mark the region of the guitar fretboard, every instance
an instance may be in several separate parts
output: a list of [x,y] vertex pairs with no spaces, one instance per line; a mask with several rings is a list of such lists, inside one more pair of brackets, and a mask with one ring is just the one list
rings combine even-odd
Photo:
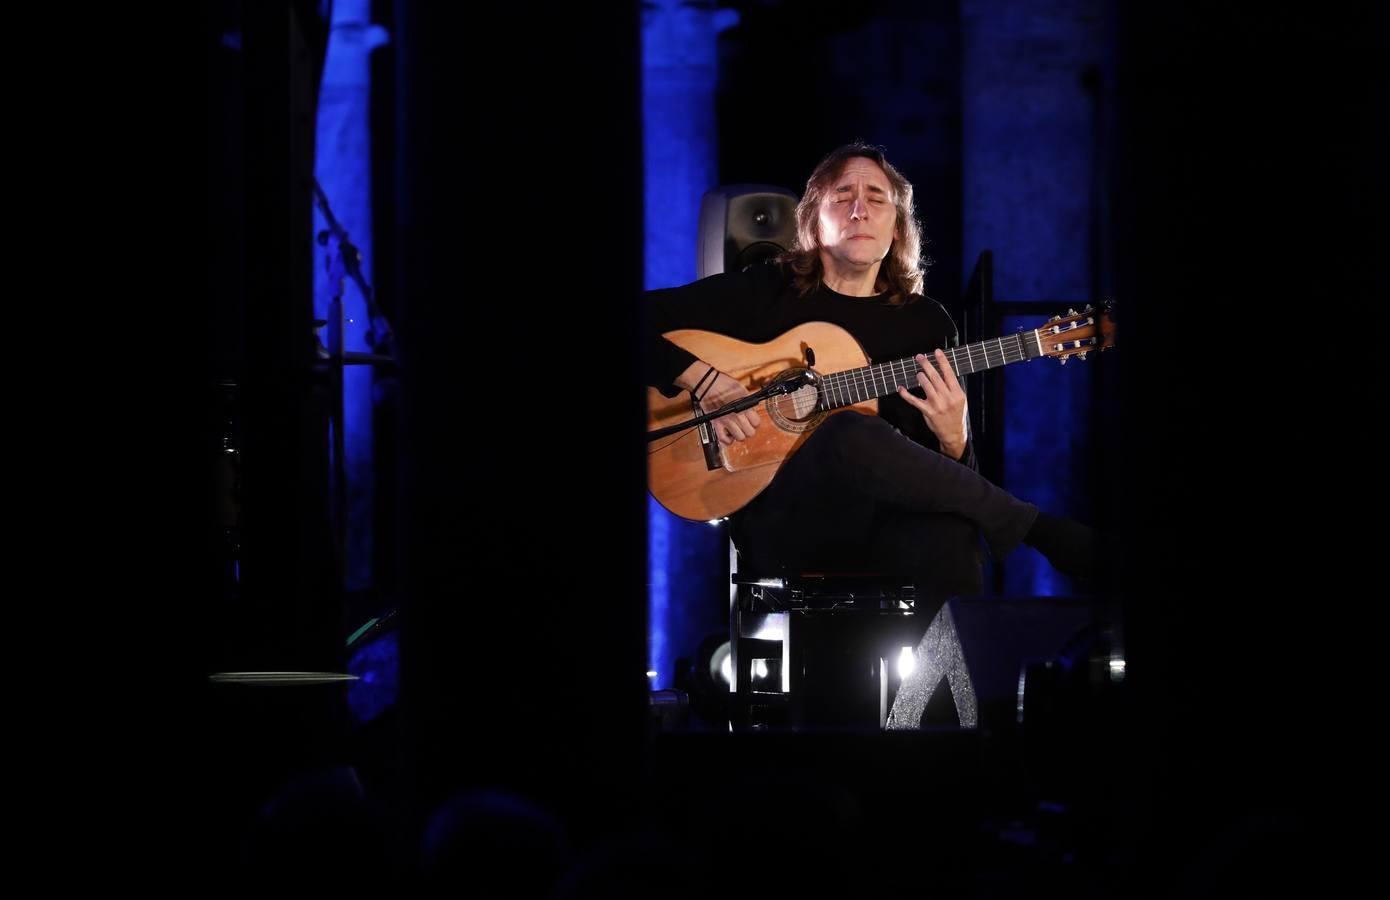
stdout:
[[[916,388],[918,365],[915,358],[910,357],[822,376],[818,403],[822,409],[829,410],[897,393],[898,387]],[[965,346],[944,350],[953,370],[959,375],[965,375],[1043,356],[1039,332],[1034,330],[986,340]],[[934,354],[927,354],[927,361],[940,372]]]

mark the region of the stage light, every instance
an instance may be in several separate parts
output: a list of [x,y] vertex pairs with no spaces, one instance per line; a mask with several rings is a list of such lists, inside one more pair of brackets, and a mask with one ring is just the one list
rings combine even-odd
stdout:
[[914,649],[909,646],[904,646],[901,650],[897,665],[898,676],[900,680],[905,680],[915,671],[916,663]]
[[732,683],[731,644],[726,640],[717,646],[709,656],[708,669],[711,681],[717,685],[721,678],[725,685]]
[[350,712],[357,725],[365,725],[396,704],[400,689],[400,649],[396,626],[397,610],[390,610],[381,617],[371,619],[348,638],[347,648],[351,655],[346,669],[358,679],[349,686],[347,700]]
[[677,690],[686,692],[689,698],[689,707],[693,720],[705,727],[722,723],[727,719],[732,675],[731,647],[727,632],[712,632],[702,639],[693,655],[677,660],[674,685]]

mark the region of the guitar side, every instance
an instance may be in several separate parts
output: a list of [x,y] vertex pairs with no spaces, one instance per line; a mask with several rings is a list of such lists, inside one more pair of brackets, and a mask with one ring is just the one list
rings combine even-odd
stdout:
[[[671,513],[696,522],[721,518],[736,512],[764,490],[788,458],[806,440],[825,414],[798,421],[774,413],[766,400],[757,408],[762,422],[751,438],[716,449],[718,465],[711,469],[701,438],[701,428],[693,428],[650,443],[648,459],[648,487],[655,498]],[[806,368],[806,349],[813,350],[817,373],[833,373],[868,365],[868,360],[858,342],[845,330],[828,322],[805,323],[763,344],[752,344],[710,332],[686,329],[667,333],[665,337],[743,384],[751,392],[758,391],[785,373]],[[648,388],[648,431],[689,421],[695,414],[687,391],[669,399],[653,388]],[[877,399],[831,411],[877,415]]]

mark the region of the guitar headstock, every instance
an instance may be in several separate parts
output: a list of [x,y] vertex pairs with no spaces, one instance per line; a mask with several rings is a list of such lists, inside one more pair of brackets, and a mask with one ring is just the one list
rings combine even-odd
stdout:
[[1081,313],[1070,309],[1067,315],[1054,317],[1036,331],[1044,356],[1058,358],[1063,365],[1072,355],[1084,359],[1091,350],[1104,350],[1115,346],[1115,323],[1113,315],[1115,304],[1113,300],[1107,300],[1097,309],[1088,305]]

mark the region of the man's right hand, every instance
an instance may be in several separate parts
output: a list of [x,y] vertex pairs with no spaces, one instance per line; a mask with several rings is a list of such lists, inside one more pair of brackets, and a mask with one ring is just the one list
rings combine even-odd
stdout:
[[[728,445],[735,441],[750,438],[760,423],[760,418],[754,406],[746,410],[721,417],[712,421],[715,433],[722,444]],[[700,404],[703,411],[711,412],[748,396],[750,392],[745,389],[741,383],[720,371],[713,377],[713,383],[704,394]]]
[[[700,387],[701,392],[700,407],[703,412],[711,412],[742,399],[750,394],[740,382],[722,372],[717,372]],[[721,417],[710,422],[720,443],[726,445],[751,437],[761,420],[754,406],[746,410]],[[689,391],[703,374],[708,372],[710,365],[698,361],[688,368],[675,383]]]

